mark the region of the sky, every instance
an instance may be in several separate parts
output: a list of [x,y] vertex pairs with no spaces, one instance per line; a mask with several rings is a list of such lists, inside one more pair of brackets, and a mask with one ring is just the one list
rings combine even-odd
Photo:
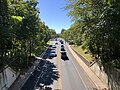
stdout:
[[42,21],[44,21],[47,26],[49,26],[50,29],[55,29],[56,32],[59,33],[61,32],[61,29],[65,28],[63,29],[68,29],[72,23],[70,17],[67,16],[68,12],[68,11],[64,9],[67,4],[68,3],[64,0],[38,0],[39,3],[37,7],[39,8],[40,12],[40,17]]

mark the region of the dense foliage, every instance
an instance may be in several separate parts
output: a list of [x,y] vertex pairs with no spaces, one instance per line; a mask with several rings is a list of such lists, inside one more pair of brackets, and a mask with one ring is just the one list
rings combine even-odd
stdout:
[[9,65],[16,70],[28,67],[29,63],[31,62],[29,57],[30,57],[33,55],[40,55],[41,53],[44,49],[47,44],[48,41],[56,35],[56,34],[55,30],[51,29],[49,29],[49,27],[45,25],[45,23],[40,20],[39,15],[39,11],[36,6],[37,6],[38,3],[37,0],[0,0],[0,67],[2,68],[7,65]]
[[101,62],[106,65],[108,64],[115,67],[120,68],[120,29],[120,0],[68,0],[69,4],[65,8],[69,10],[69,14],[68,14],[74,22],[74,24],[67,30],[62,34],[62,38],[63,36],[67,41],[71,41],[77,45],[82,45],[83,49],[85,49],[95,57],[100,58]]

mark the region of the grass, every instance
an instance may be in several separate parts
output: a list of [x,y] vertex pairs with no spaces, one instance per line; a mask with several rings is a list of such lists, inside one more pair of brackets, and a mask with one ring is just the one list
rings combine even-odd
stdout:
[[76,51],[86,59],[86,60],[90,61],[94,60],[93,59],[90,54],[85,54],[85,51],[80,47],[82,46],[72,46],[75,51]]

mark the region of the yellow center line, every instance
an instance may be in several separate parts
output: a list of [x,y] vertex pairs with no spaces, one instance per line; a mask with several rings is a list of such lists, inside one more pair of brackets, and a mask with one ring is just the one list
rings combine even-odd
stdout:
[[58,86],[58,90],[62,90],[62,86],[61,73],[61,69],[60,65],[61,67],[60,59],[61,61],[60,49],[58,46],[58,69],[59,73]]

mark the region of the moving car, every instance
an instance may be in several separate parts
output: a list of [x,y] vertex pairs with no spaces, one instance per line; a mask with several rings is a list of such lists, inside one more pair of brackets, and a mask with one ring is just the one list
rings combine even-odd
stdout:
[[61,51],[65,51],[64,47],[61,47]]
[[59,41],[61,42],[59,43],[64,44],[64,41],[62,40]]
[[64,49],[64,45],[61,45],[61,49],[63,47]]
[[54,50],[49,51],[52,53],[56,53],[56,50],[52,49]]
[[68,59],[67,55],[65,51],[61,51],[61,59],[65,60],[69,60]]

